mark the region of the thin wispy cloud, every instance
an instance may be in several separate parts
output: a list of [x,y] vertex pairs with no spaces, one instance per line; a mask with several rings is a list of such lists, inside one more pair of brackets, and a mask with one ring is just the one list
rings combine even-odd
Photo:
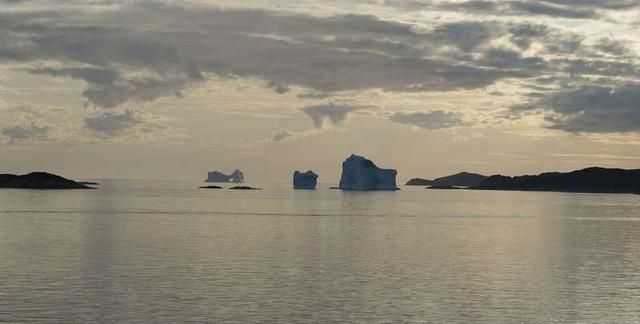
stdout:
[[416,112],[398,112],[391,115],[389,119],[394,122],[431,130],[457,127],[467,125],[461,118],[459,114],[452,112],[447,112],[440,110],[434,110],[436,111]]

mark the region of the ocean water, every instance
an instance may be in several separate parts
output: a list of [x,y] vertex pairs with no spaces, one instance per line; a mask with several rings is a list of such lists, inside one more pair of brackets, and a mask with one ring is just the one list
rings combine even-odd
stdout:
[[323,185],[316,191],[294,191],[287,185],[264,185],[261,191],[198,190],[199,183],[156,181],[103,180],[99,191],[36,191],[0,190],[0,322],[7,323],[640,323],[640,196],[486,191],[437,191],[406,187],[400,192],[342,192]]

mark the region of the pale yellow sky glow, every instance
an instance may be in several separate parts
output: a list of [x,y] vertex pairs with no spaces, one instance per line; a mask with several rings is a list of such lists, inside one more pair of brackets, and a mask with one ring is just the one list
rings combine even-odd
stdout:
[[640,167],[640,1],[564,1],[417,1],[413,0],[343,1],[112,1],[76,1],[0,1],[0,172],[17,174],[41,169],[77,178],[132,178],[200,180],[208,170],[244,170],[248,182],[289,181],[294,169],[317,171],[323,184],[337,182],[341,161],[351,153],[364,154],[381,166],[399,169],[399,183],[413,177],[437,177],[461,171],[508,175],[570,170],[590,166],[634,168]]

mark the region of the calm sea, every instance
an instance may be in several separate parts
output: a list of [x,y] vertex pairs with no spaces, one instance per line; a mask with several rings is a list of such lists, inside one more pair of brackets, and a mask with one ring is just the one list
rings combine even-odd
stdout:
[[0,322],[15,323],[640,323],[640,196],[626,195],[468,191],[432,191],[419,188],[404,188],[398,192],[344,192],[322,188],[316,191],[294,191],[285,185],[264,185],[261,191],[196,190],[198,183],[157,181],[103,180],[99,191],[34,191],[0,190]]

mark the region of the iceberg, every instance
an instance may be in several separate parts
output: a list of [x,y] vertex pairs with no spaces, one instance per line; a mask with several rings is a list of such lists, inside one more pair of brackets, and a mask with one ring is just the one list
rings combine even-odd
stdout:
[[308,170],[310,171],[304,172],[295,171],[293,175],[293,181],[294,189],[316,189],[318,175],[313,172],[314,171]]
[[228,182],[235,183],[244,183],[244,175],[240,170],[236,169],[231,175],[227,175],[218,171],[214,171],[208,172],[208,176],[205,182],[215,182],[230,183]]
[[365,191],[368,190],[399,190],[396,184],[396,179],[397,171],[394,169],[382,169],[377,167],[374,162],[363,157],[353,154],[342,163],[342,173],[339,188],[343,190]]

